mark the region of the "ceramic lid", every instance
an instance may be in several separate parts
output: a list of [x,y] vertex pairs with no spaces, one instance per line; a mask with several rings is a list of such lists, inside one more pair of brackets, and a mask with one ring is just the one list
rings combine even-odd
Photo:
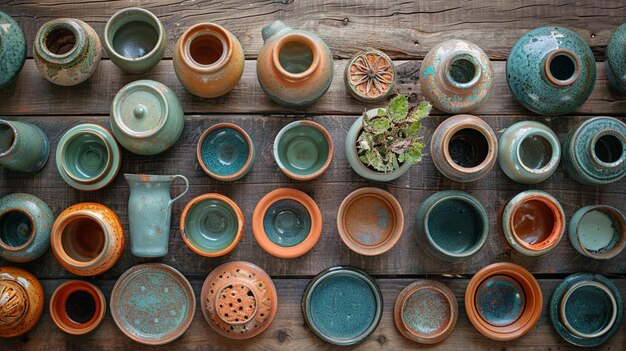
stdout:
[[135,138],[143,138],[151,136],[157,133],[165,124],[168,114],[168,106],[166,98],[163,92],[162,84],[149,80],[140,80],[128,84],[121,89],[114,98],[111,114],[113,118],[111,122],[115,124],[122,133]]
[[364,51],[357,53],[350,61],[346,67],[345,74],[345,79],[348,89],[353,96],[358,99],[367,102],[372,102],[381,101],[391,93],[395,85],[396,77],[396,72],[395,67],[391,59],[384,53],[375,49],[371,48]]
[[44,299],[44,292],[42,286],[36,277],[23,269],[5,266],[0,268],[0,337],[12,337],[21,335],[27,332],[35,326],[39,320],[43,311]]

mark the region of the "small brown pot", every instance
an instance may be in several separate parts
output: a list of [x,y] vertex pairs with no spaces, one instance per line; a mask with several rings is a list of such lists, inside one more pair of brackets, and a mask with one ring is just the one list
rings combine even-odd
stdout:
[[82,335],[90,332],[99,326],[106,312],[106,301],[103,294],[100,289],[92,284],[78,280],[73,280],[64,283],[57,287],[50,300],[50,314],[55,324],[62,330],[67,333],[74,335]]
[[40,318],[44,307],[44,292],[42,286],[37,278],[23,269],[14,267],[0,266],[0,337],[13,337],[21,335],[29,331],[36,325]]

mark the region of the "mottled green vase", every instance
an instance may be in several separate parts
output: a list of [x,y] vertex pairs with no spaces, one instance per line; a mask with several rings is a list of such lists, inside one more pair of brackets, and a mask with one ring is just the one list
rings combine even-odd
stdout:
[[626,22],[616,29],[612,35],[607,48],[605,64],[606,75],[611,85],[620,92],[626,94]]
[[28,173],[34,173],[40,170],[46,163],[48,159],[50,148],[47,136],[40,128],[32,124],[28,123],[13,121],[0,120],[0,165],[13,170]]
[[5,13],[0,11],[0,43],[0,88],[7,86],[14,80],[21,70],[24,64],[26,57],[26,41],[23,32],[19,26],[10,16]]

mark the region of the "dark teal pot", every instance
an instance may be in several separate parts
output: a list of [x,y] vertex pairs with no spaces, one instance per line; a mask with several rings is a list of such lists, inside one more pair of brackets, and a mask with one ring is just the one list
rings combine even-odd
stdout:
[[38,127],[32,124],[28,123],[12,121],[0,120],[0,165],[13,170],[28,173],[34,173],[39,171],[46,163],[48,159],[50,148],[48,139],[44,132]]
[[561,115],[569,113],[575,110],[586,101],[594,88],[596,75],[596,67],[594,55],[587,43],[573,31],[559,27],[541,27],[530,31],[520,38],[512,48],[507,60],[506,71],[508,84],[513,94],[522,105],[533,112],[543,115]]
[[626,93],[626,23],[624,23],[614,31],[607,47],[605,67],[607,77],[611,85],[617,90],[622,93]]
[[20,72],[26,59],[26,41],[23,32],[19,26],[10,16],[5,13],[0,11],[0,28],[4,29],[0,31],[0,89],[11,83]]

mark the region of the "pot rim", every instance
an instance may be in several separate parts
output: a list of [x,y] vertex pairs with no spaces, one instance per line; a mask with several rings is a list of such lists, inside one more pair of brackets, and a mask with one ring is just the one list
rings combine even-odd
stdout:
[[[551,51],[546,57],[543,65],[544,73],[546,77],[550,83],[557,87],[566,87],[570,86],[576,82],[579,77],[581,73],[581,68],[580,61],[578,57],[575,53],[570,50],[561,48]],[[553,60],[559,56],[566,56],[573,62],[575,66],[575,70],[572,76],[567,79],[563,80],[558,79],[554,77],[550,69],[550,65]]]
[[[101,290],[93,284],[79,280],[71,280],[65,282],[57,287],[54,291],[50,299],[49,308],[52,320],[56,324],[58,328],[71,335],[81,335],[89,333],[98,327],[106,314],[106,300]],[[78,323],[74,326],[64,323],[55,307],[60,303],[63,308],[67,302],[67,298],[72,294],[79,291],[88,293],[93,298],[96,305],[96,310],[93,317],[88,321],[84,323]],[[80,327],[87,324],[87,327],[84,328]],[[72,320],[67,316],[68,320]]]
[[[321,63],[321,59],[322,53],[315,41],[308,35],[298,32],[290,32],[277,39],[275,44],[272,49],[272,60],[274,68],[281,75],[290,80],[302,80],[312,75]],[[304,72],[298,73],[291,73],[284,68],[280,62],[279,54],[282,48],[290,42],[294,42],[303,44],[309,48],[313,56],[311,64]]]
[[[528,129],[527,131],[521,134],[515,149],[515,155],[520,166],[527,172],[531,174],[539,175],[548,173],[552,171],[557,167],[560,160],[560,145],[555,135],[547,130],[541,129]],[[541,168],[529,168],[523,161],[520,153],[521,145],[527,138],[533,137],[534,136],[541,137],[549,143],[551,147],[551,153],[549,161]],[[550,128],[544,125],[546,128]]]
[[[201,73],[210,73],[217,72],[223,68],[231,59],[234,51],[233,46],[232,34],[223,27],[217,24],[209,22],[203,22],[191,26],[182,34],[179,41],[183,45],[177,45],[178,53],[186,65],[194,71]],[[196,38],[207,35],[216,37],[220,42],[223,49],[222,54],[218,60],[208,65],[198,63],[192,56],[190,52],[190,45]]]
[[[446,60],[444,64],[445,65],[443,71],[440,73],[443,75],[442,80],[454,87],[458,89],[470,89],[477,85],[482,78],[482,68],[477,57],[469,50],[463,50],[455,52],[449,56]],[[456,62],[461,60],[465,60],[472,64],[475,71],[474,75],[471,80],[465,83],[461,83],[456,81],[451,75],[450,71],[452,65]]]
[[[587,249],[580,240],[579,226],[570,226],[570,240],[576,240],[578,248],[581,250],[584,255],[596,259],[609,259],[618,255],[626,246],[626,218],[617,208],[607,205],[590,205],[578,209],[574,214],[574,216],[579,215],[578,225],[587,213],[594,211],[598,211],[608,216],[617,226],[616,230],[618,238],[616,242],[611,249],[603,252],[595,252]],[[571,234],[571,233],[573,233],[573,239]]]
[[[610,331],[617,319],[618,309],[617,302],[611,291],[603,284],[594,280],[588,281],[584,280],[576,283],[567,289],[559,305],[559,315],[564,326],[575,336],[585,339],[591,339],[599,337]],[[567,315],[565,310],[568,300],[574,292],[580,288],[591,286],[601,290],[609,299],[611,303],[612,309],[611,317],[605,327],[594,333],[588,334],[580,332],[572,326],[567,318]]]
[[[196,157],[199,164],[205,173],[214,179],[221,181],[233,181],[242,177],[249,169],[253,165],[255,154],[252,140],[246,131],[236,124],[224,122],[220,122],[213,125],[206,129],[201,136],[196,146]],[[201,152],[203,143],[208,135],[215,130],[220,128],[233,129],[243,136],[247,143],[248,147],[248,157],[244,165],[235,173],[228,175],[220,175],[210,171],[204,163]]]
[[[51,245],[53,253],[59,261],[61,261],[74,269],[83,269],[93,267],[106,256],[107,250],[110,243],[110,239],[106,232],[108,232],[106,224],[98,215],[87,209],[82,209],[67,211],[74,206],[70,206],[58,216],[53,225],[51,233]],[[104,240],[103,248],[98,255],[89,261],[80,261],[72,257],[66,252],[62,242],[62,237],[67,226],[74,221],[81,219],[88,219],[97,223],[103,232]]]
[[[491,170],[495,164],[497,153],[497,140],[495,134],[490,126],[485,121],[474,115],[464,114],[460,114],[451,117],[439,125],[433,134],[437,134],[438,129],[443,135],[441,146],[447,165],[451,167],[454,171],[464,174],[472,174],[484,171],[485,173]],[[469,129],[477,131],[484,137],[488,147],[487,154],[482,162],[475,166],[471,167],[464,167],[456,163],[452,158],[449,151],[449,144],[456,133],[464,129]],[[435,139],[434,137],[431,139],[434,144]]]
[[[45,61],[59,65],[65,65],[70,64],[79,57],[87,44],[86,39],[87,34],[82,25],[88,26],[85,22],[74,18],[57,18],[44,23],[38,30],[35,36],[34,49],[36,56],[40,56]],[[56,54],[50,51],[46,42],[47,36],[52,32],[60,29],[64,29],[71,32],[75,39],[74,46],[68,51],[62,54]]]
[[[595,147],[600,138],[606,136],[610,136],[614,137],[619,140],[622,144],[626,144],[626,137],[622,134],[618,133],[614,130],[602,130],[595,134],[591,141],[589,145],[589,150],[592,160],[602,167],[609,168],[618,168],[626,162],[626,157],[619,157],[616,161],[612,162],[605,162],[601,160],[597,155],[595,151]],[[622,145],[622,155],[626,155],[626,150]]]
[[[145,9],[137,7],[131,7],[120,10],[110,17],[105,26],[104,33],[104,41],[108,53],[117,59],[126,62],[137,62],[146,61],[157,55],[159,48],[159,44],[165,40],[165,30],[162,24],[156,16],[151,12]],[[117,52],[112,45],[112,41],[116,33],[110,33],[113,22],[123,16],[129,15],[130,14],[139,14],[145,17],[141,18],[141,23],[149,23],[157,32],[158,37],[155,45],[151,51],[140,57],[134,58],[130,58],[122,55]],[[131,22],[131,21],[122,24],[125,25]]]
[[30,245],[31,245],[36,235],[38,228],[36,220],[33,215],[29,212],[21,208],[17,208],[16,206],[11,206],[11,207],[0,209],[0,219],[5,215],[11,212],[19,212],[27,217],[31,225],[32,230],[30,232],[28,240],[24,244],[17,246],[12,246],[4,242],[0,236],[0,248],[7,251],[13,252],[17,252],[26,249]]

